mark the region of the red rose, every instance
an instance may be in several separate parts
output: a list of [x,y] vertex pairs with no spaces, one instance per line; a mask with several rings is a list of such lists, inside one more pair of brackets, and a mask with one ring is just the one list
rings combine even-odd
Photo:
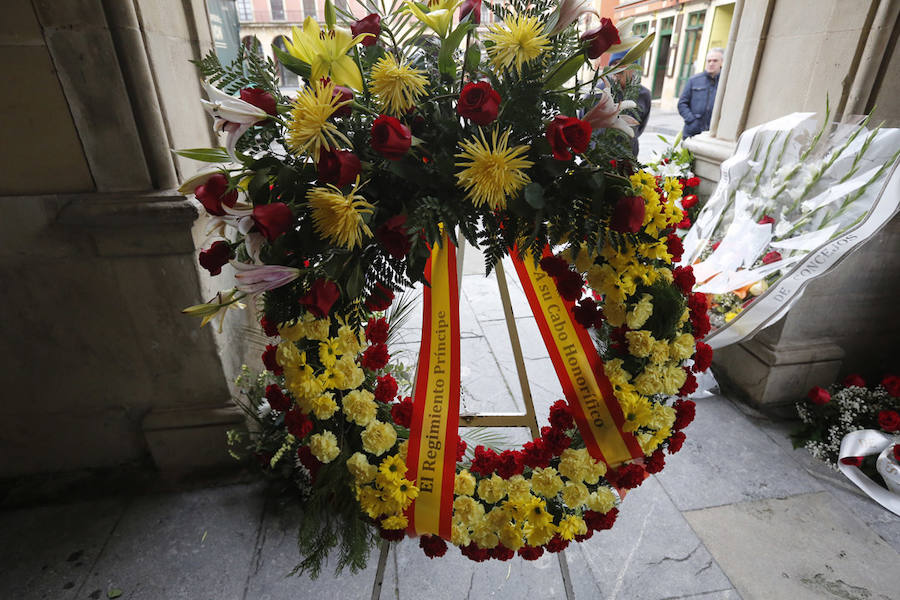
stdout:
[[387,320],[383,318],[375,319],[370,317],[365,330],[365,339],[374,344],[383,344],[387,342],[389,327]]
[[459,15],[459,21],[463,21],[466,17],[471,14],[470,22],[475,25],[479,25],[481,22],[481,8],[482,0],[464,0],[460,6]]
[[775,251],[770,251],[762,257],[762,262],[767,265],[781,260],[782,258],[779,252]]
[[264,111],[268,114],[273,116],[277,116],[277,106],[275,98],[269,93],[259,88],[245,88],[240,90],[240,99]]
[[766,224],[775,223],[775,219],[772,217],[768,215],[764,214],[762,218],[758,221],[758,224]]
[[880,410],[877,417],[879,426],[885,431],[891,433],[900,431],[900,415],[897,411],[891,410]]
[[463,460],[467,447],[467,442],[462,439],[461,436],[457,435],[457,445],[455,458],[457,463]]
[[588,57],[593,60],[598,58],[612,46],[616,45],[621,43],[618,30],[609,18],[603,17],[599,27],[585,32],[581,37],[581,41],[590,41],[588,48]]
[[385,221],[376,231],[376,238],[392,257],[398,259],[404,258],[408,253],[411,247],[409,237],[405,228],[405,223],[407,219],[406,215],[398,214]]
[[210,275],[214,276],[220,274],[222,266],[228,263],[233,254],[230,245],[224,241],[216,241],[207,249],[200,252],[198,261],[201,266],[209,271]]
[[377,384],[374,391],[375,400],[385,404],[388,404],[392,402],[398,391],[398,385],[393,375],[387,374],[377,378]]
[[556,283],[558,291],[561,297],[566,300],[572,302],[576,301],[582,296],[584,283],[582,277],[577,273],[567,269],[561,276],[556,279]]
[[299,440],[301,440],[311,433],[313,426],[312,420],[298,408],[294,408],[285,414],[285,425],[289,433]]
[[525,560],[530,561],[534,561],[539,559],[544,553],[543,547],[532,547],[527,545],[520,548],[517,552],[518,555]]
[[265,390],[265,396],[272,409],[282,412],[288,411],[291,407],[293,403],[283,392],[280,386],[276,384],[269,384]]
[[694,176],[686,180],[684,186],[690,188],[699,186],[700,182],[700,180],[698,177]]
[[435,535],[425,534],[420,537],[419,544],[428,558],[442,557],[447,551],[447,543],[440,537]]
[[623,233],[637,233],[642,227],[645,215],[645,202],[643,198],[638,196],[627,196],[619,199],[616,204],[610,223],[610,229]]
[[684,432],[678,431],[671,435],[667,442],[669,454],[677,453],[681,449],[686,438]]
[[675,421],[672,428],[676,431],[681,430],[688,426],[695,419],[696,411],[696,403],[690,400],[684,399],[680,399],[674,403],[673,408],[675,409],[676,415]]
[[371,129],[371,137],[370,144],[373,149],[384,157],[390,160],[399,160],[406,154],[411,146],[411,131],[397,119],[391,116],[381,115],[374,122]]
[[679,229],[690,229],[692,224],[689,216],[685,213],[682,220],[675,226]]
[[592,131],[591,126],[586,122],[576,118],[557,115],[546,127],[546,137],[550,144],[555,159],[567,161],[572,159],[573,153],[580,154],[587,150]]
[[567,402],[563,398],[553,403],[550,408],[549,415],[549,419],[551,426],[564,431],[570,429],[574,426],[574,419]]
[[665,466],[665,458],[662,449],[656,449],[651,455],[645,464],[647,472],[651,474],[654,474],[662,471]]
[[880,384],[892,397],[900,397],[900,377],[893,375],[886,375],[882,380]]
[[692,289],[696,282],[691,266],[681,267],[680,266],[675,268],[673,272],[674,282],[681,291],[686,296],[690,294]]
[[358,20],[350,25],[351,32],[354,37],[363,34],[368,33],[373,35],[366,36],[360,43],[366,47],[374,45],[377,41],[381,31],[381,18],[377,13],[372,13],[362,19]]
[[334,150],[330,151],[322,150],[319,155],[317,166],[317,176],[319,185],[333,184],[337,187],[343,187],[355,181],[361,170],[360,160],[353,152],[345,150]]
[[410,428],[413,411],[413,403],[411,397],[406,397],[399,402],[391,405],[391,415],[394,423],[402,427]]
[[672,262],[677,264],[681,260],[684,250],[683,241],[682,243],[681,237],[674,233],[670,233],[667,237],[666,241],[667,247],[667,251],[672,257]]
[[505,450],[499,455],[496,470],[497,474],[504,479],[508,479],[523,472],[524,468],[521,457],[517,451]]
[[226,214],[222,207],[224,205],[232,208],[237,201],[238,193],[237,189],[227,190],[229,182],[228,178],[224,174],[216,173],[209,177],[205,183],[195,188],[194,193],[198,201],[200,201],[209,214],[216,216],[222,216]]
[[553,553],[558,553],[566,549],[570,542],[562,538],[559,534],[555,534],[553,538],[548,542],[544,546],[548,552]]
[[681,201],[682,206],[685,211],[689,209],[698,203],[698,198],[695,194],[691,194],[683,197]]
[[858,374],[851,374],[844,378],[841,384],[845,387],[866,387],[866,383],[864,379]]
[[838,460],[841,464],[858,467],[862,466],[863,460],[863,456],[854,456],[841,458]]
[[521,453],[523,465],[533,468],[545,468],[549,466],[552,455],[547,449],[542,439],[538,438],[537,440],[526,442],[523,446]]
[[271,242],[290,229],[293,223],[294,217],[289,207],[285,204],[280,202],[270,204],[255,206],[252,213],[252,219],[261,233]]
[[554,256],[548,256],[542,258],[540,261],[540,267],[549,275],[554,278],[558,277],[567,270],[569,269],[568,263],[562,258]]
[[315,316],[319,318],[323,318],[329,314],[331,308],[340,296],[340,292],[337,286],[334,282],[324,279],[317,279],[312,285],[307,293],[298,299],[298,303]]
[[584,519],[587,526],[594,531],[600,531],[607,530],[612,528],[617,518],[618,512],[618,508],[613,508],[605,514],[589,510],[584,512]]
[[457,113],[461,116],[470,120],[477,125],[486,126],[497,118],[501,101],[501,97],[491,86],[487,81],[469,82],[461,91],[457,105]]
[[474,455],[470,469],[471,472],[479,474],[485,477],[491,477],[499,462],[499,456],[491,449],[478,445],[474,451]]
[[831,397],[828,391],[818,386],[815,386],[809,390],[807,397],[813,404],[820,405],[824,405],[830,402]]
[[694,372],[701,372],[705,371],[710,367],[713,356],[713,351],[710,345],[703,342],[697,342],[694,357],[693,356],[694,364],[692,368]]
[[365,301],[366,308],[373,312],[383,311],[390,307],[394,297],[393,291],[380,283],[376,283],[372,292]]
[[377,344],[368,347],[364,352],[360,359],[360,365],[368,370],[375,371],[379,370],[386,366],[390,358],[386,344]]
[[541,439],[544,445],[551,454],[558,457],[564,450],[570,447],[572,440],[566,433],[561,430],[554,428],[545,426],[541,430],[542,435]]
[[283,369],[277,362],[276,358],[277,346],[273,345],[267,345],[262,355],[262,361],[266,369],[277,375],[283,375]]

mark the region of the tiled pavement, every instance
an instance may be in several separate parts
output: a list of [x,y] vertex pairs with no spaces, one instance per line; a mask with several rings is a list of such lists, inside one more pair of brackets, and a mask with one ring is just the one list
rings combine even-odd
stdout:
[[[576,598],[665,599],[900,598],[900,520],[864,496],[838,474],[802,452],[790,449],[789,425],[771,422],[725,397],[698,398],[697,420],[687,429],[688,439],[681,453],[669,458],[666,469],[626,496],[616,527],[566,551]],[[363,572],[336,576],[328,569],[318,580],[287,575],[298,560],[294,533],[300,516],[295,508],[282,508],[261,482],[246,481],[165,492],[132,494],[122,485],[93,491],[94,500],[81,499],[0,511],[0,599],[90,599],[157,600],[181,599],[248,600],[323,598],[369,598],[378,554]],[[392,546],[381,598],[426,599],[501,598],[565,598],[557,557],[546,555],[533,564],[520,560],[473,564],[452,548],[444,558],[430,561],[411,540]],[[495,280],[482,277],[480,257],[469,248],[466,255],[461,301],[464,411],[521,411],[521,397]],[[544,422],[549,405],[561,392],[509,264],[507,274],[538,416]],[[395,350],[415,351],[419,315],[413,317]],[[527,438],[522,430],[508,436],[516,444]]]

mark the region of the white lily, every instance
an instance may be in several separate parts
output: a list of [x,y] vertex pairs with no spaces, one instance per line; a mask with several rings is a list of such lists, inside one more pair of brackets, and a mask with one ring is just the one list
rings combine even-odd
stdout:
[[583,15],[587,13],[593,13],[599,17],[599,15],[593,7],[593,0],[562,0],[558,6],[558,18],[555,25],[549,33],[547,37],[552,37],[564,30]]
[[630,17],[616,23],[616,27],[619,33],[620,43],[612,46],[606,52],[612,54],[629,49],[636,45],[643,39],[642,36],[634,35],[632,30],[635,22],[635,17]]
[[634,134],[632,127],[638,124],[635,119],[627,115],[621,115],[620,110],[637,107],[635,102],[627,100],[617,104],[608,90],[608,85],[603,89],[599,91],[600,99],[596,106],[586,113],[582,120],[590,124],[594,131],[603,128],[615,128],[633,138]]
[[277,265],[253,265],[233,260],[229,263],[238,271],[234,278],[238,281],[237,289],[250,295],[256,295],[260,293],[281,287],[297,279],[300,275],[300,269]]
[[204,81],[202,85],[210,100],[200,100],[204,107],[215,119],[214,128],[216,132],[228,132],[225,146],[229,155],[234,161],[239,162],[235,152],[235,147],[238,139],[253,125],[270,117],[264,110],[218,89]]

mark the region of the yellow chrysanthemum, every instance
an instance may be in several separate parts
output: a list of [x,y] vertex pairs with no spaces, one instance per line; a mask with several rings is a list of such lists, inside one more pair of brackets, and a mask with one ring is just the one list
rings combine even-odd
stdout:
[[319,80],[307,86],[298,93],[290,113],[290,119],[287,123],[287,145],[294,154],[299,155],[307,154],[317,161],[322,149],[329,150],[338,146],[337,139],[349,146],[350,142],[329,119],[338,109],[350,101],[340,101],[341,96],[333,94],[335,86],[332,81],[324,82]]
[[530,148],[524,145],[509,148],[508,144],[509,130],[500,135],[494,129],[490,145],[485,138],[483,132],[477,137],[461,142],[462,152],[454,156],[463,160],[455,164],[464,169],[457,174],[458,184],[467,191],[467,196],[475,206],[488,205],[492,210],[505,209],[508,197],[516,193],[532,180],[524,171],[532,166],[533,162],[522,157]]
[[320,342],[319,347],[319,358],[321,363],[326,367],[333,367],[339,357],[343,353],[339,338],[331,338],[323,342]]
[[350,193],[346,195],[342,194],[338,188],[334,186],[312,188],[307,193],[307,200],[311,208],[316,231],[324,238],[337,245],[350,249],[362,244],[363,237],[371,237],[372,233],[368,226],[363,222],[362,214],[372,212],[373,205],[365,201],[363,197],[357,194],[360,186],[358,179]]
[[494,42],[494,46],[488,47],[487,51],[494,65],[505,69],[515,64],[516,71],[520,73],[523,65],[539,56],[549,45],[549,40],[543,33],[543,25],[537,16],[518,15],[511,15],[501,24],[494,24],[489,26],[489,32],[483,35],[485,39]]
[[405,61],[396,59],[393,54],[388,53],[377,61],[371,71],[372,81],[370,85],[371,92],[377,97],[384,112],[395,115],[402,115],[410,108],[416,105],[418,98],[425,94],[425,87],[428,81],[423,71],[412,68]]

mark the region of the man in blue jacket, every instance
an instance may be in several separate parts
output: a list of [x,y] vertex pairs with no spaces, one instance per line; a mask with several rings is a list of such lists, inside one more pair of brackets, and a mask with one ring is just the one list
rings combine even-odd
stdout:
[[713,48],[707,53],[705,71],[690,78],[685,84],[678,102],[678,110],[684,120],[683,137],[687,138],[709,129],[712,111],[714,104],[719,76],[722,66],[724,51],[720,48]]

